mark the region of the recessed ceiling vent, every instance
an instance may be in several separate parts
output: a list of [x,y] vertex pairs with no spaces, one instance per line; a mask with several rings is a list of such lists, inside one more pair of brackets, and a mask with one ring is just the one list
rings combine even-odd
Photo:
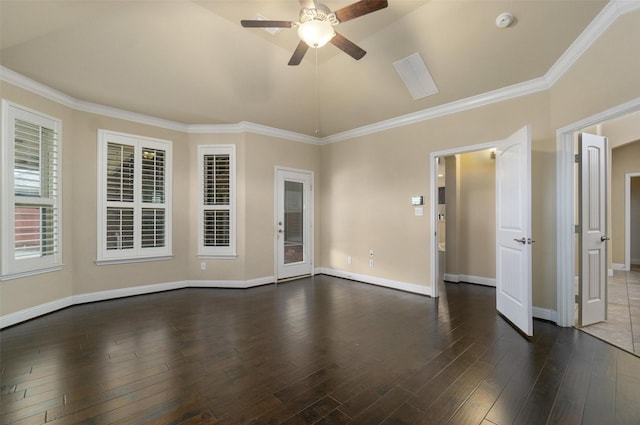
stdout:
[[435,83],[420,54],[417,52],[409,56],[394,62],[394,66],[411,94],[414,100],[420,99],[440,92]]

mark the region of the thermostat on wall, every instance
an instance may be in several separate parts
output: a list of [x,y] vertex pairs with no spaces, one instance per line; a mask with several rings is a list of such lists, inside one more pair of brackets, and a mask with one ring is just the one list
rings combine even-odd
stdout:
[[423,205],[424,201],[423,200],[423,196],[413,196],[412,199],[412,205]]

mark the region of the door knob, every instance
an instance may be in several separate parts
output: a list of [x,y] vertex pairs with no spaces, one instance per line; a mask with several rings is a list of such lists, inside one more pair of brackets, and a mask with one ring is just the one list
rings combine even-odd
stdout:
[[519,239],[515,239],[513,240],[519,243],[524,244],[526,243],[526,239],[523,237]]
[[601,242],[603,242],[609,240],[610,240],[610,238],[606,236],[601,236],[601,239],[600,237]]

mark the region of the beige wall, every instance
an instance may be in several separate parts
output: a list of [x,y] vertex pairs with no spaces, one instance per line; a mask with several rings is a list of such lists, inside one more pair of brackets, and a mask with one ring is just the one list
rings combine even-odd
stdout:
[[[70,212],[74,214],[73,229],[73,254],[74,258],[73,277],[74,294],[78,295],[150,284],[180,281],[184,279],[182,271],[187,261],[188,235],[188,216],[181,206],[189,204],[186,175],[189,166],[188,147],[185,134],[84,112],[74,111],[72,123],[73,133],[65,136],[63,140],[63,149],[72,153],[71,163],[75,177],[70,181],[64,181],[65,187],[71,188],[73,195],[73,202],[63,205],[64,213]],[[96,265],[97,247],[97,137],[98,129],[103,129],[173,141],[173,220],[172,224],[173,256],[172,260],[110,265]]]
[[[533,231],[538,241],[533,251],[534,273],[534,304],[551,308],[555,307],[555,287],[549,288],[548,282],[555,281],[555,259],[552,253],[555,246],[555,164],[555,141],[548,120],[549,95],[544,92],[496,104],[322,147],[323,203],[322,209],[323,229],[323,263],[326,267],[426,286],[431,286],[430,257],[431,253],[429,212],[432,206],[426,196],[425,217],[415,217],[410,203],[411,195],[430,193],[429,153],[501,140],[528,123],[533,125],[533,201],[544,199],[545,208],[534,210]],[[368,265],[368,249],[375,249],[375,265],[372,270]],[[353,264],[347,265],[346,258],[353,255]],[[552,215],[540,216],[549,211]]]
[[496,230],[495,167],[495,159],[491,159],[489,150],[484,150],[459,155],[460,178],[458,183],[459,193],[459,202],[457,213],[459,217],[459,237],[457,249],[458,255],[458,274],[484,278],[496,279],[495,235]]
[[[4,315],[77,294],[180,279],[247,279],[272,271],[272,220],[267,219],[273,203],[273,168],[276,164],[316,170],[316,238],[316,265],[426,286],[430,285],[430,205],[427,199],[424,217],[415,217],[410,196],[429,194],[429,153],[500,140],[529,123],[532,129],[532,166],[533,236],[537,241],[533,248],[533,305],[550,309],[556,309],[556,130],[638,97],[640,84],[640,12],[620,17],[549,90],[402,127],[319,147],[299,145],[264,136],[245,135],[189,135],[72,110],[3,83],[2,97],[63,119],[63,152],[63,229],[64,269],[59,272],[1,282],[0,314]],[[102,128],[174,140],[174,260],[118,266],[95,266],[96,130]],[[239,159],[238,194],[238,219],[239,253],[244,253],[243,258],[212,264],[207,273],[199,274],[198,261],[194,259],[193,188],[194,151],[198,143],[209,143],[209,139],[217,143],[237,142]],[[375,249],[375,267],[370,269],[368,263],[368,249]],[[347,265],[346,256],[353,256],[353,264]]]
[[252,134],[247,134],[246,163],[246,215],[246,238],[245,242],[247,259],[245,279],[251,279],[274,275],[274,240],[276,219],[274,215],[275,171],[275,166],[310,171],[314,172],[314,183],[313,187],[315,212],[314,241],[315,267],[320,266],[320,194],[322,190],[320,183],[320,168],[319,147],[314,145],[290,141],[274,139],[267,136]]
[[612,262],[615,264],[625,264],[625,245],[626,241],[625,228],[625,174],[630,173],[640,173],[640,141],[620,146],[612,150],[611,171],[611,192],[610,201],[612,206],[610,223],[612,232],[611,237]]
[[[33,276],[28,279],[14,279],[0,282],[0,315],[24,309],[56,300],[64,299],[73,295],[72,270],[75,263],[73,252],[73,236],[75,225],[74,221],[75,217],[74,212],[64,210],[62,218],[62,247],[64,268],[60,271]],[[49,115],[62,121],[62,137],[66,138],[73,134],[72,118],[74,112],[63,106],[7,84],[0,82],[0,91],[3,99],[25,106],[31,107],[41,113]],[[63,205],[69,205],[73,202],[74,196],[70,182],[77,177],[74,168],[63,165],[73,163],[73,150],[63,148],[62,155],[63,172],[62,199]]]
[[458,231],[460,218],[460,214],[457,213],[459,201],[459,195],[458,184],[459,178],[458,155],[445,157],[445,181],[446,221],[446,242],[445,273],[453,275],[457,275],[460,273],[458,267],[458,253],[459,235]]
[[[161,283],[182,282],[188,280],[219,281],[244,281],[274,276],[274,246],[273,242],[275,165],[315,172],[315,204],[317,210],[320,204],[319,147],[256,134],[189,134],[70,109],[3,82],[1,87],[3,98],[61,119],[63,128],[63,271],[0,282],[0,315],[5,315],[52,302],[57,302],[79,295]],[[98,128],[173,141],[173,220],[172,224],[173,256],[170,260],[99,266],[95,264],[97,249],[97,138]],[[197,258],[197,209],[198,189],[197,146],[201,144],[235,144],[237,157],[237,258],[228,260],[202,260]],[[315,241],[316,267],[320,261],[320,237],[319,213],[316,212]],[[208,265],[205,271],[200,270],[201,260]]]
[[640,177],[631,177],[630,198],[631,198],[630,205],[630,233],[631,237],[630,244],[630,260],[632,265],[640,265]]

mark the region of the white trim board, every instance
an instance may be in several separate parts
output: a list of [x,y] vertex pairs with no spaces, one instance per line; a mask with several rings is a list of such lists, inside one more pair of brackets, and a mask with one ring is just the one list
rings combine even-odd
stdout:
[[496,279],[478,276],[459,274],[458,275],[448,274],[444,273],[444,280],[448,282],[459,283],[459,282],[475,284],[494,287],[496,286]]
[[289,140],[320,145],[342,141],[420,122],[476,108],[546,90],[552,87],[602,34],[621,16],[640,9],[640,1],[618,0],[611,0],[601,11],[572,44],[542,77],[435,107],[408,114],[321,138],[244,121],[236,124],[212,124],[190,125],[84,101],[70,96],[0,65],[0,80],[76,110],[93,113],[187,133],[239,133],[246,132],[277,137]]
[[327,275],[375,285],[406,292],[429,296],[431,295],[431,287],[417,284],[399,281],[362,274],[355,273],[328,268],[318,268],[318,273]]
[[5,315],[0,316],[0,329],[66,308],[75,305],[139,295],[155,293],[178,289],[203,287],[210,288],[244,289],[274,283],[276,277],[270,276],[242,281],[208,280],[194,280],[169,282],[131,287],[76,295],[53,301],[42,304]]
[[557,312],[554,310],[533,306],[532,309],[532,316],[537,319],[546,320],[557,324]]

